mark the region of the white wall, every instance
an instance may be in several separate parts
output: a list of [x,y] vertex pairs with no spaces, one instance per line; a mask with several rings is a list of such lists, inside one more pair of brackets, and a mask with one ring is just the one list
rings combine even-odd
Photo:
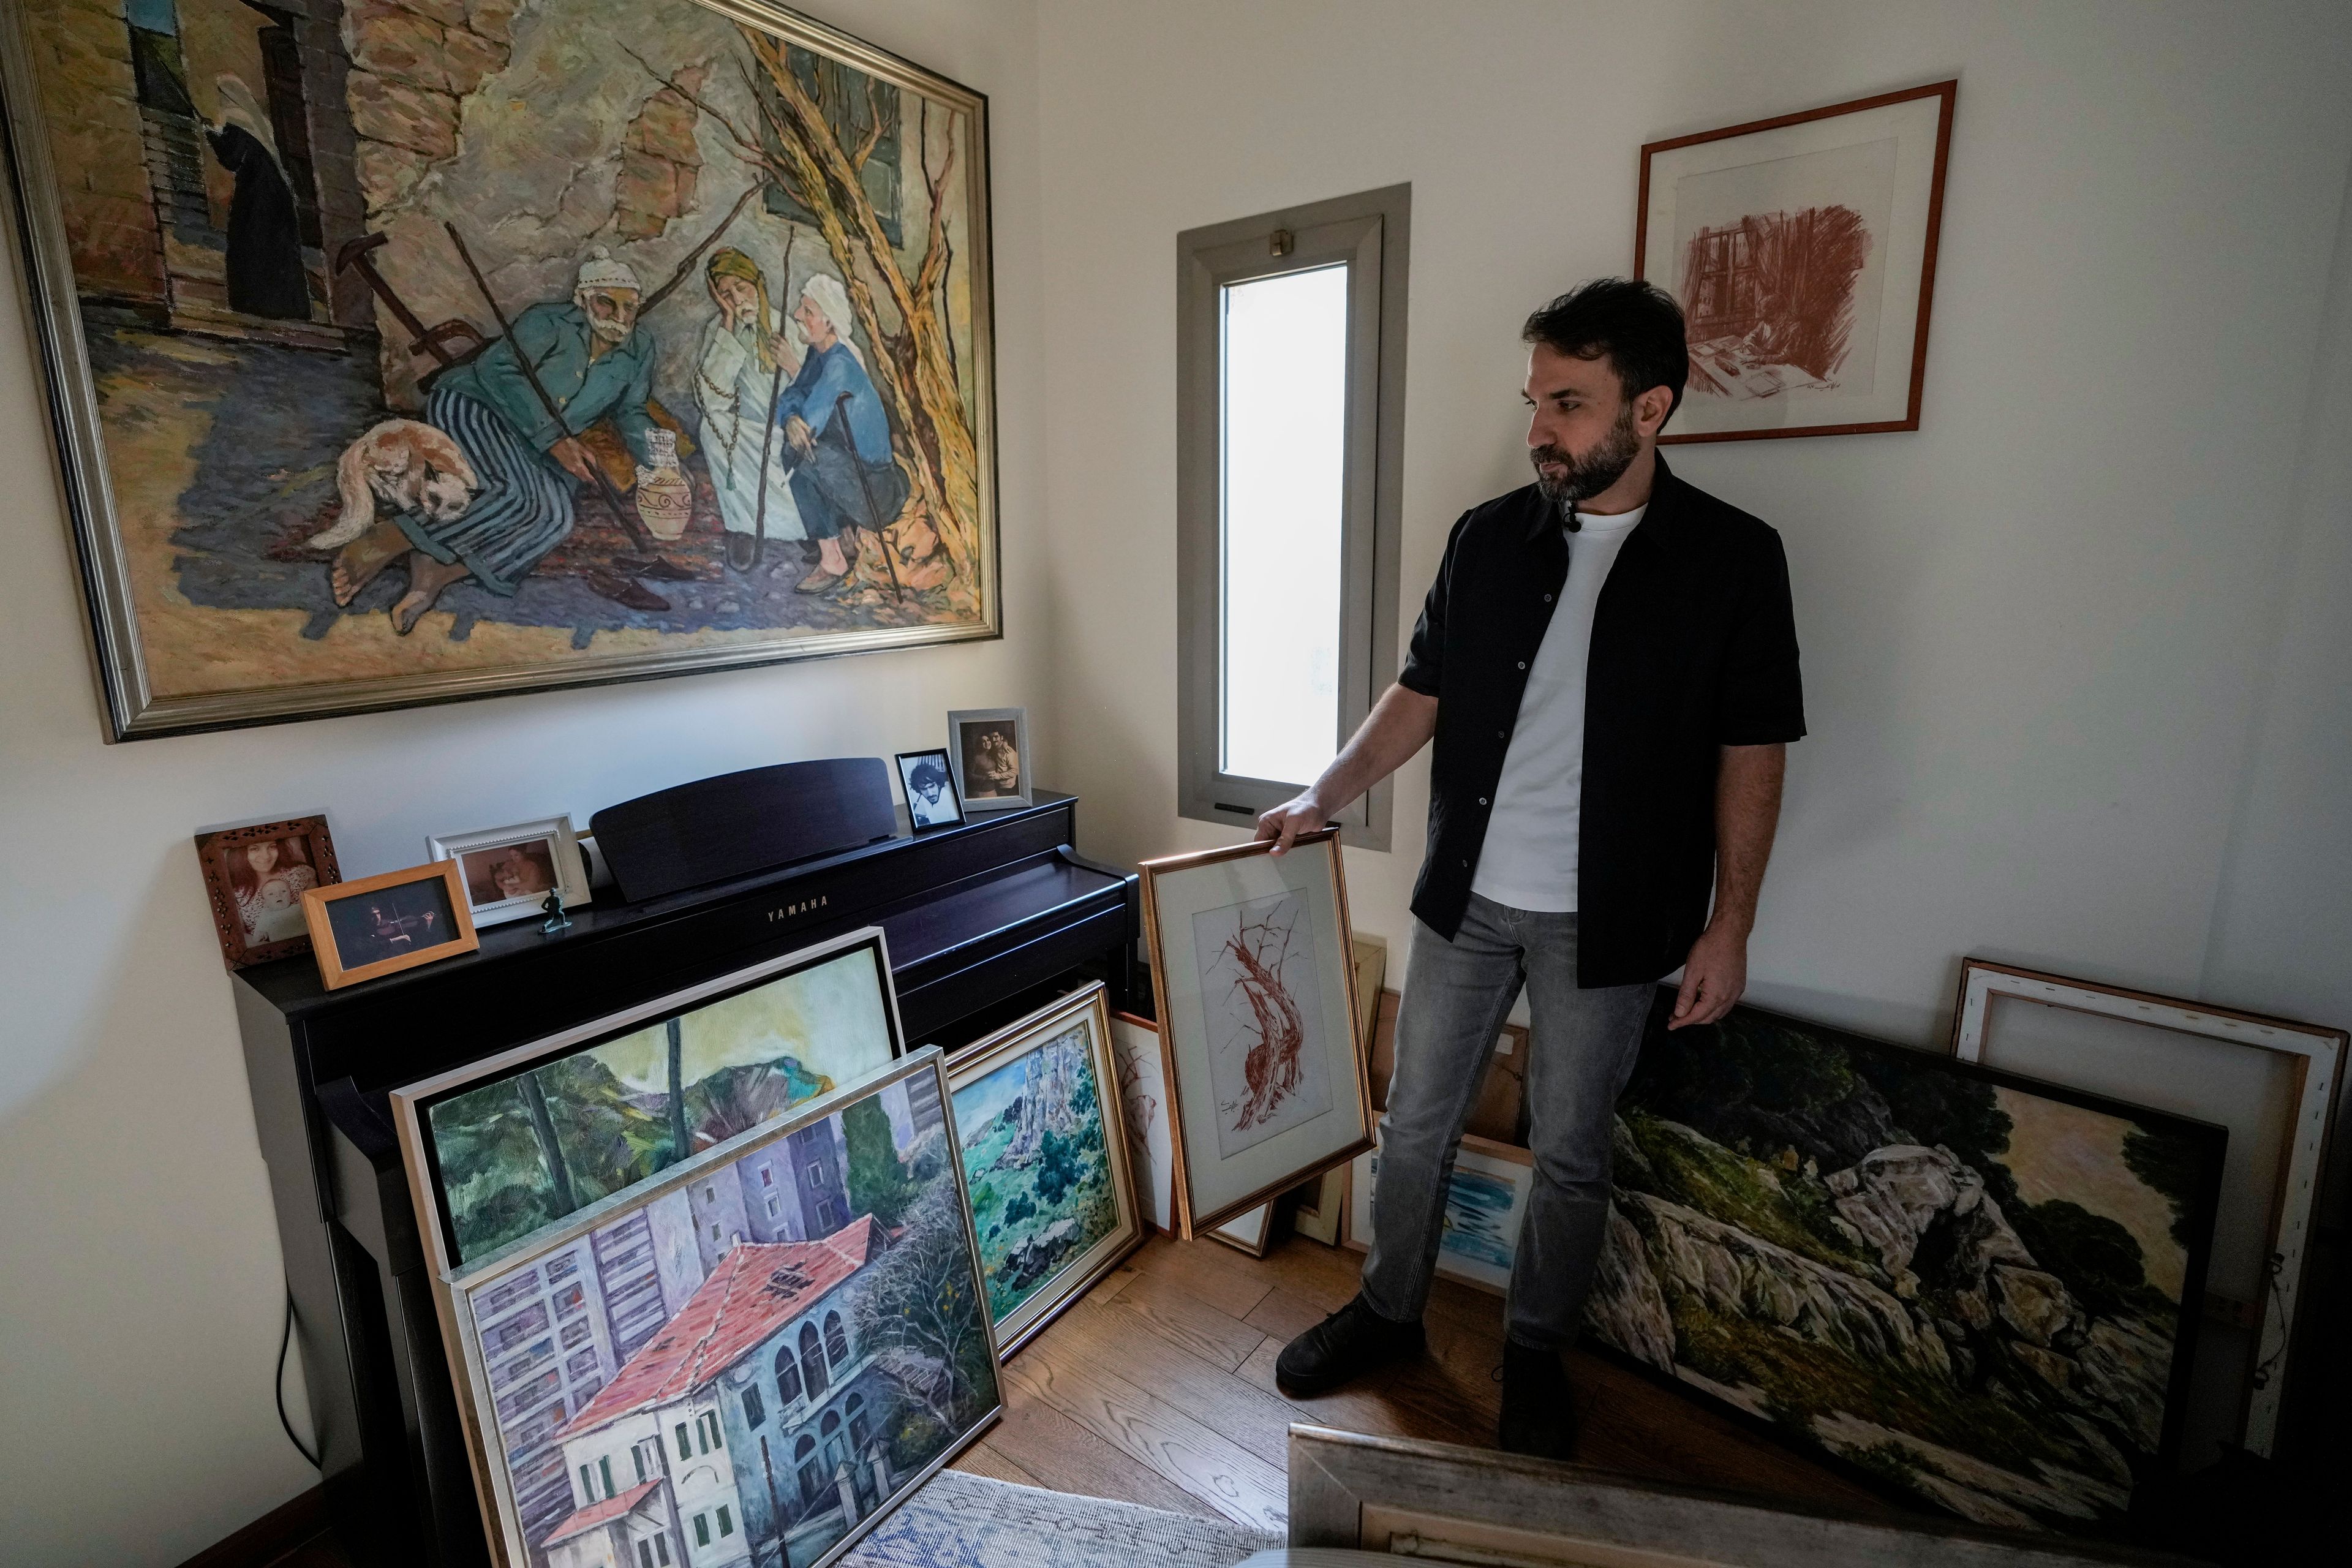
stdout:
[[1052,626],[1041,529],[1034,17],[1029,0],[824,0],[825,18],[991,94],[998,328],[1005,640],[108,747],[86,656],[74,566],[53,479],[39,387],[20,311],[0,305],[0,449],[10,481],[0,605],[0,863],[10,868],[0,911],[0,1474],[9,1478],[4,1559],[10,1564],[174,1564],[316,1481],[278,1430],[269,1391],[280,1313],[281,1266],[236,1031],[189,835],[196,826],[327,808],[345,871],[358,875],[419,862],[425,835],[567,812],[582,826],[597,807],[685,779],[771,762],[942,744],[947,709],[1048,700]]
[[[1582,277],[1630,270],[1641,142],[1957,75],[1959,89],[1920,432],[1717,445],[1671,453],[1683,474],[1779,526],[1792,564],[1812,736],[1792,751],[1788,805],[1751,956],[1758,999],[1909,1041],[1936,1037],[1962,954],[1982,954],[2184,994],[2205,984],[2232,820],[2257,765],[2268,791],[2235,861],[2251,889],[2326,797],[2294,782],[2306,748],[2343,745],[2309,706],[2342,663],[2319,629],[2343,595],[2304,579],[2289,643],[2279,642],[2299,453],[2352,131],[2339,86],[2352,57],[2352,15],[2329,5],[1980,4],[1225,4],[1119,7],[1044,0],[1040,11],[1049,569],[1059,624],[1055,756],[1088,806],[1096,852],[1126,858],[1231,840],[1234,829],[1176,820],[1173,561],[1174,235],[1182,228],[1404,180],[1414,193],[1402,575],[1406,630],[1457,513],[1527,479],[1518,401],[1524,312]],[[1349,852],[1352,908],[1363,928],[1402,941],[1426,805],[1426,758],[1400,775],[1395,853]],[[2352,1017],[2352,996],[2242,962],[2211,980],[2236,1002]],[[2326,897],[2351,868],[2339,841],[2273,919],[2344,924]],[[2257,764],[2252,721],[2266,689],[2273,715]],[[2341,532],[2313,526],[2310,556],[2342,550]],[[2284,969],[2306,977],[2323,967],[2308,948]]]

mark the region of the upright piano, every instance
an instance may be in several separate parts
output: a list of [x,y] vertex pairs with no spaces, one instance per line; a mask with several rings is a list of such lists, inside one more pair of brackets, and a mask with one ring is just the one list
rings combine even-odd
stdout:
[[1138,879],[1076,854],[1076,797],[1039,791],[1031,805],[915,834],[900,807],[895,834],[855,848],[638,903],[600,901],[573,912],[570,930],[543,936],[535,919],[482,931],[479,952],[327,993],[310,957],[242,970],[234,981],[259,1138],[268,1170],[329,1511],[348,1550],[368,1563],[470,1568],[490,1561],[413,1206],[386,1105],[389,1090],[869,923],[885,930],[907,1042],[955,1048],[1088,977],[1105,981],[1113,1008],[1135,1005]]

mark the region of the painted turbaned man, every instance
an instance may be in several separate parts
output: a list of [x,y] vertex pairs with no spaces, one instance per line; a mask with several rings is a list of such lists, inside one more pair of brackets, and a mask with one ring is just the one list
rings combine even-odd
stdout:
[[1285,1391],[1308,1396],[1423,1351],[1423,1326],[1455,1152],[1502,1025],[1524,988],[1532,1017],[1525,1090],[1535,1169],[1507,1299],[1500,1446],[1518,1453],[1569,1458],[1577,1423],[1563,1356],[1576,1336],[1598,1262],[1609,1207],[1613,1107],[1636,1061],[1655,981],[1682,967],[1669,1028],[1713,1023],[1745,990],[1748,944],[1779,811],[1786,744],[1804,734],[1798,652],[1786,560],[1774,530],[1670,473],[1655,445],[1682,396],[1689,364],[1679,306],[1654,285],[1609,278],[1582,284],[1528,319],[1530,485],[1470,510],[1454,525],[1399,678],[1326,772],[1302,795],[1260,817],[1257,835],[1286,849],[1434,740],[1430,816],[1373,1200],[1371,1241],[1357,1297],[1281,1352],[1276,1375]]

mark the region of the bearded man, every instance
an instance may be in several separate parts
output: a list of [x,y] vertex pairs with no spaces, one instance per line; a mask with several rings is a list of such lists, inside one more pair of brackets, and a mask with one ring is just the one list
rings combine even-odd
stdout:
[[[575,434],[608,416],[640,466],[648,462],[649,402],[656,350],[652,336],[636,330],[642,288],[635,272],[598,247],[578,268],[571,299],[533,304],[514,319],[510,334],[437,377],[428,394],[425,420],[456,439],[482,485],[468,507],[446,521],[405,511],[378,524],[346,547],[331,569],[337,604],[347,604],[380,572],[405,552],[409,565],[409,589],[392,609],[394,629],[405,636],[447,587],[471,575],[492,593],[511,597],[538,562],[572,531],[575,484],[593,484],[595,457]],[[526,361],[563,416],[551,416],[522,369]]]
[[1578,1331],[1608,1218],[1613,1108],[1635,1062],[1657,979],[1683,966],[1669,1028],[1717,1021],[1745,989],[1747,943],[1777,819],[1786,745],[1805,731],[1786,560],[1771,528],[1675,477],[1655,451],[1658,433],[1679,403],[1689,369],[1680,308],[1654,285],[1611,279],[1590,281],[1533,313],[1525,326],[1534,484],[1474,509],[1455,523],[1399,679],[1319,780],[1258,824],[1280,849],[1328,820],[1435,737],[1430,821],[1372,1209],[1372,1238],[1357,1298],[1283,1350],[1276,1376],[1286,1392],[1312,1396],[1382,1364],[1417,1353],[1455,1152],[1505,1019],[1524,987],[1532,1016],[1525,1091],[1535,1170],[1507,1300],[1500,1446],[1515,1452],[1570,1458],[1576,1425],[1562,1355]]

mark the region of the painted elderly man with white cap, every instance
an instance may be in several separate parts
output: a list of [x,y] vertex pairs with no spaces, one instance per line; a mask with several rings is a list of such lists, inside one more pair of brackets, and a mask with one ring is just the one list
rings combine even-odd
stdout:
[[800,593],[819,594],[839,585],[852,571],[843,537],[856,550],[856,530],[889,526],[908,500],[909,483],[892,456],[888,418],[860,353],[851,341],[854,318],[843,283],[821,272],[809,279],[791,316],[807,334],[809,352],[798,374],[779,397],[774,416],[790,450],[791,488],[808,537],[820,544],[818,566],[796,585]]
[[[531,305],[513,320],[511,334],[437,377],[428,395],[425,420],[456,439],[482,485],[469,507],[447,521],[401,512],[348,546],[334,566],[337,602],[346,604],[376,574],[406,552],[410,587],[391,611],[396,631],[406,635],[447,586],[471,576],[494,594],[510,597],[540,560],[572,531],[575,482],[593,483],[594,458],[575,434],[609,416],[640,465],[648,461],[649,400],[656,345],[635,323],[643,291],[635,272],[599,247],[579,268],[571,298]],[[615,573],[598,573],[589,582],[598,593],[635,607],[659,609],[663,603]],[[551,416],[524,374],[522,354],[563,416]]]

